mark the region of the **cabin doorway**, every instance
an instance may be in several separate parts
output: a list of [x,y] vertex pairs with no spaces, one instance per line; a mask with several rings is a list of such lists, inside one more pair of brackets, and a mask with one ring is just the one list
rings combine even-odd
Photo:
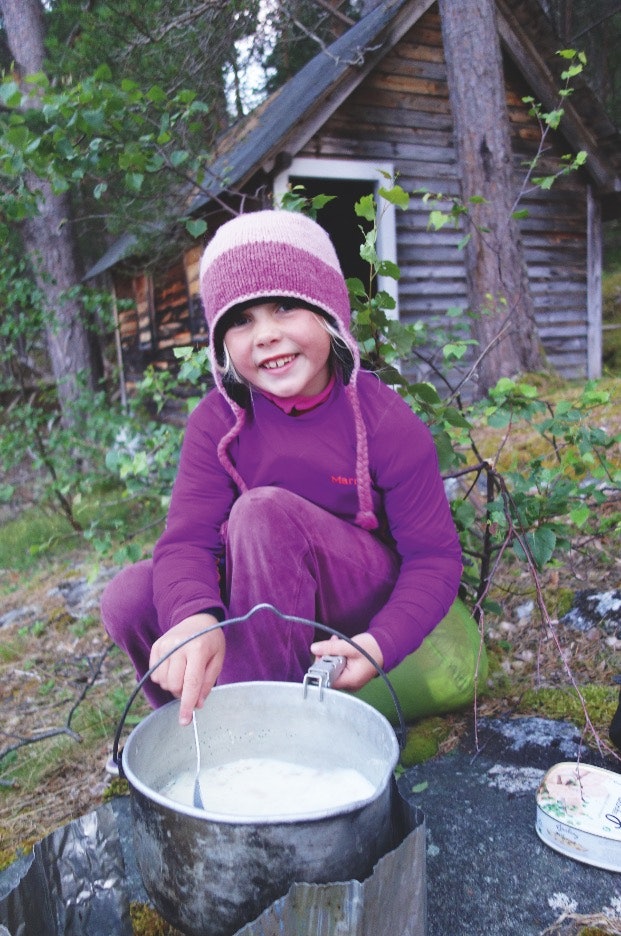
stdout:
[[369,281],[369,265],[360,257],[360,247],[364,236],[360,229],[368,231],[371,224],[355,214],[355,204],[363,197],[373,193],[373,184],[362,180],[332,179],[298,176],[290,176],[290,184],[292,188],[299,186],[303,187],[305,197],[312,198],[318,195],[332,196],[332,200],[318,211],[317,220],[329,234],[334,245],[345,278],[359,278],[368,289]]
[[[379,289],[387,292],[395,302],[395,309],[389,313],[389,317],[398,318],[397,282],[389,277],[376,277],[371,284],[369,264],[359,256],[365,233],[371,225],[355,213],[354,206],[362,197],[373,194],[378,202],[377,191],[381,184],[389,188],[392,175],[392,166],[385,164],[374,164],[353,160],[316,159],[308,157],[298,157],[293,159],[288,169],[277,176],[274,182],[274,195],[276,204],[285,192],[297,186],[303,186],[305,196],[311,198],[319,194],[335,196],[317,213],[317,220],[331,236],[345,277],[360,279],[367,290],[371,287],[371,294],[375,295]],[[380,259],[396,263],[395,207],[388,202],[382,202],[378,220],[377,252]]]

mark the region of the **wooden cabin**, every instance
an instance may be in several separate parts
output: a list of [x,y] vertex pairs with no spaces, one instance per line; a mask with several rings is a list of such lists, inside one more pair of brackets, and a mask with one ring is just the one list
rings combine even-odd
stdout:
[[[221,140],[211,167],[207,193],[195,199],[191,212],[207,217],[210,233],[228,217],[223,204],[238,213],[243,196],[245,209],[265,206],[291,185],[304,185],[308,194],[336,194],[339,198],[317,218],[331,233],[346,276],[358,275],[359,220],[351,207],[357,199],[394,179],[410,194],[420,189],[460,198],[460,172],[453,141],[453,129],[438,7],[432,0],[395,0],[381,3],[311,61],[298,74]],[[521,200],[529,215],[519,223],[539,332],[550,364],[566,378],[595,378],[601,375],[601,308],[602,220],[619,216],[621,203],[621,152],[618,133],[587,86],[582,83],[565,103],[566,112],[559,131],[548,136],[538,175],[554,172],[563,154],[587,151],[586,166],[557,180],[550,190],[530,189]],[[173,346],[204,342],[206,337],[197,287],[198,263],[204,244],[191,246],[173,267],[156,274],[128,275],[123,264],[132,251],[132,238],[118,241],[90,272],[89,278],[110,271],[117,297],[131,300],[131,307],[119,313],[119,335],[126,381],[131,384],[150,363],[167,366]],[[457,246],[463,234],[450,228],[429,230],[429,206],[418,194],[404,213],[388,206],[380,225],[379,255],[398,263],[402,279],[381,284],[393,292],[401,321],[441,321],[448,308],[467,307],[464,259]],[[523,99],[530,94],[548,110],[557,105],[563,63],[555,53],[561,46],[537,0],[497,0],[498,24],[504,60],[506,98],[512,133],[516,192],[520,191],[527,161],[536,154],[541,131]]]

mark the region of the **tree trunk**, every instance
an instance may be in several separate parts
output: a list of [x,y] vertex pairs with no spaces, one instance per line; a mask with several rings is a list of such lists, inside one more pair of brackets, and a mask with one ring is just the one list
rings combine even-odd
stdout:
[[[78,300],[69,297],[69,291],[78,285],[81,279],[76,254],[70,200],[66,195],[54,195],[48,182],[28,175],[25,180],[30,190],[38,192],[38,214],[22,223],[22,239],[38,286],[45,297],[48,316],[46,335],[49,354],[63,420],[68,427],[74,425],[76,417],[72,405],[79,397],[84,387],[94,389],[95,378],[91,345],[82,307]],[[44,58],[44,21],[40,0],[0,0],[0,8],[9,45],[20,79],[43,70]],[[38,107],[37,97],[35,92],[30,95],[27,107]]]
[[474,335],[479,343],[480,362],[477,371],[477,384],[482,394],[504,376],[511,377],[521,372],[541,369],[543,354],[538,336],[517,223],[511,217],[516,188],[501,55],[494,0],[439,0],[451,106],[464,203],[474,196],[483,196],[485,203],[471,206],[471,216],[476,227],[466,247],[466,270],[469,306],[475,314]]

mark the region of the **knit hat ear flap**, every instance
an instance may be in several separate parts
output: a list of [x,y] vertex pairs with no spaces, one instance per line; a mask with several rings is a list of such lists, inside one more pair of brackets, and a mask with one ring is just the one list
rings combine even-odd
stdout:
[[345,389],[353,411],[356,434],[356,473],[359,510],[355,521],[357,525],[369,531],[377,528],[379,524],[373,508],[371,481],[369,470],[368,445],[366,430],[360,408],[360,404],[356,387],[350,383]]
[[220,440],[217,447],[217,454],[220,462],[239,489],[241,493],[247,492],[248,488],[243,479],[232,462],[228,453],[228,447],[233,440],[239,435],[245,424],[246,418],[246,410],[231,401],[231,407],[235,415],[235,421],[232,427]]

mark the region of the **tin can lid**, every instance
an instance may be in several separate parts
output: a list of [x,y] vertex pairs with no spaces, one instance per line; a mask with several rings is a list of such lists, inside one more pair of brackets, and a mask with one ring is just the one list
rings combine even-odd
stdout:
[[621,871],[621,775],[606,769],[576,762],[562,762],[550,768],[542,779],[536,795],[537,809],[536,829],[541,839],[558,851],[582,861],[612,870]]

